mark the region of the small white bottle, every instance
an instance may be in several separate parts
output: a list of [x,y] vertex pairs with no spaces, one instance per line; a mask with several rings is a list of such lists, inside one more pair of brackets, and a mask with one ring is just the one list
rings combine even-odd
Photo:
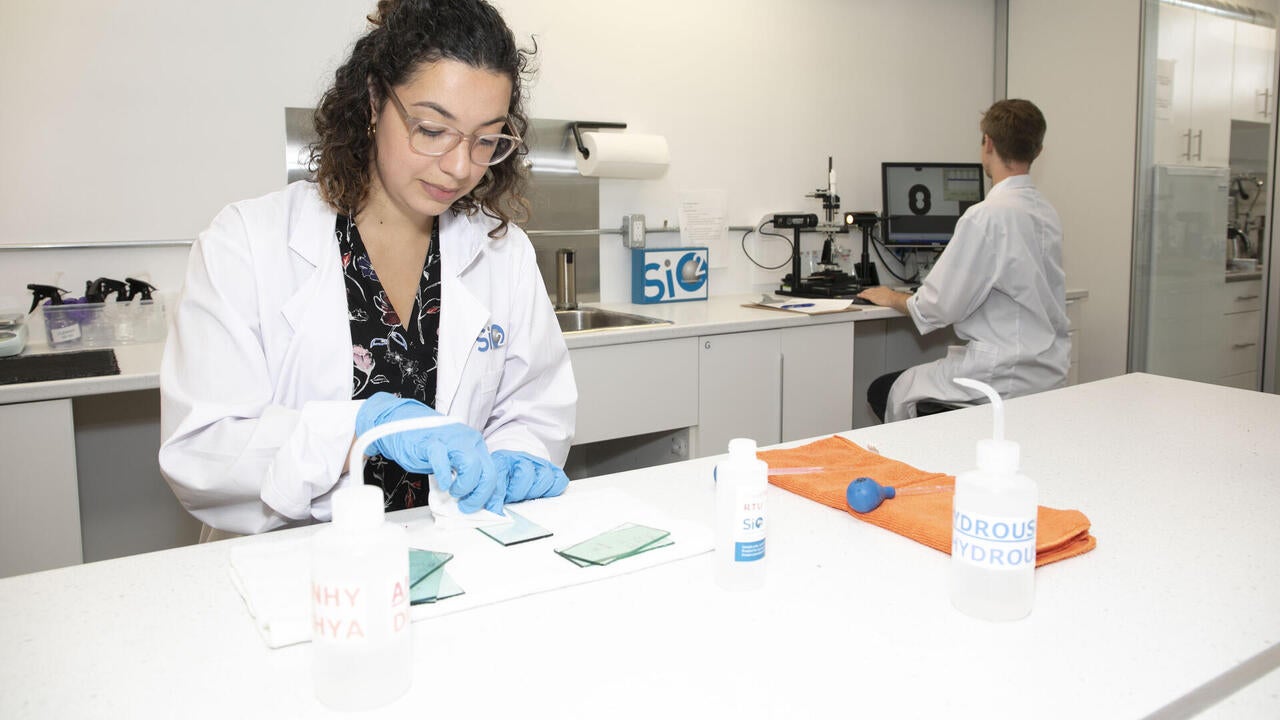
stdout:
[[994,421],[993,438],[979,441],[977,448],[977,469],[960,474],[956,479],[953,509],[951,600],[954,607],[972,617],[993,621],[1008,621],[1023,618],[1031,612],[1034,600],[1034,576],[1036,553],[1037,487],[1032,480],[1018,472],[1020,450],[1018,444],[1004,439],[1003,404],[998,394],[987,384],[965,378],[956,378],[956,383],[981,391],[990,397]]
[[410,616],[408,545],[404,527],[384,521],[382,489],[368,484],[339,489],[332,498],[332,524],[316,532],[312,539],[311,584],[313,675],[317,698],[327,706],[340,710],[370,709],[387,704],[407,692],[412,682],[412,636]]
[[723,588],[730,590],[747,590],[759,588],[765,584],[766,559],[765,546],[767,524],[766,498],[768,483],[768,465],[756,457],[756,443],[753,439],[737,438],[729,442],[729,459],[716,467],[716,581]]

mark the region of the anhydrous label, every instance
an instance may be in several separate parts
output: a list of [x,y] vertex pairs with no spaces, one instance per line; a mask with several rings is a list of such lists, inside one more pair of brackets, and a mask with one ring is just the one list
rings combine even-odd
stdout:
[[1035,564],[1036,535],[1036,522],[1034,518],[1013,518],[972,514],[957,511],[953,512],[953,528],[952,555],[985,569],[1000,570],[1021,569]]
[[[377,601],[369,596],[369,588],[356,583],[329,582],[312,580],[313,641],[364,642],[374,638],[384,638],[405,631],[410,623],[408,580],[407,574],[403,580],[396,582],[390,594],[390,627],[386,625],[388,616],[372,606]],[[380,619],[383,625],[373,626]]]

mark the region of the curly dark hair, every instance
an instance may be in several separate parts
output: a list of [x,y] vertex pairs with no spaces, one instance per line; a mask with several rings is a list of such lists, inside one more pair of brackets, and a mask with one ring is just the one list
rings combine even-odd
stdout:
[[[336,71],[333,85],[325,92],[313,116],[319,141],[310,148],[310,161],[322,198],[338,212],[354,215],[362,208],[368,197],[374,140],[368,130],[372,120],[370,92],[379,107],[385,102],[384,89],[404,83],[422,64],[448,59],[509,77],[512,88],[507,123],[502,132],[524,137],[528,126],[522,80],[533,72],[531,61],[535,51],[518,48],[512,33],[496,9],[484,0],[380,0],[374,13],[367,18],[372,28],[355,43],[349,59]],[[524,160],[528,149],[521,143],[510,157],[489,169],[472,192],[454,202],[453,210],[470,215],[480,210],[500,223],[489,235],[494,238],[503,236],[509,223],[528,216],[528,203],[522,195],[527,178]]]

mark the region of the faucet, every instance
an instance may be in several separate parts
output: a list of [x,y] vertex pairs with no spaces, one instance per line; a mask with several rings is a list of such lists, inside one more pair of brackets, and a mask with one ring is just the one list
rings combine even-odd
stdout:
[[578,307],[576,292],[576,282],[575,251],[568,248],[561,248],[556,251],[556,300],[554,310],[572,310]]

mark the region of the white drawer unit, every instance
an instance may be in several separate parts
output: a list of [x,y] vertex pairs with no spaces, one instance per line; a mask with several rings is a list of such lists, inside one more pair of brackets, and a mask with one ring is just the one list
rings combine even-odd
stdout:
[[572,349],[570,353],[579,392],[575,444],[588,443],[698,425],[698,339],[691,337],[669,340]]
[[1262,291],[1260,279],[1225,283],[1222,288],[1219,303],[1225,328],[1223,343],[1219,350],[1219,384],[1254,390],[1259,389],[1258,381],[1261,356]]
[[1261,280],[1249,280],[1251,281],[1231,282],[1225,283],[1221,301],[1224,313],[1232,313],[1261,310]]
[[1257,371],[1260,348],[1259,331],[1262,313],[1255,311],[1225,314],[1228,329],[1227,345],[1224,349],[1223,368],[1224,376],[1228,376]]

